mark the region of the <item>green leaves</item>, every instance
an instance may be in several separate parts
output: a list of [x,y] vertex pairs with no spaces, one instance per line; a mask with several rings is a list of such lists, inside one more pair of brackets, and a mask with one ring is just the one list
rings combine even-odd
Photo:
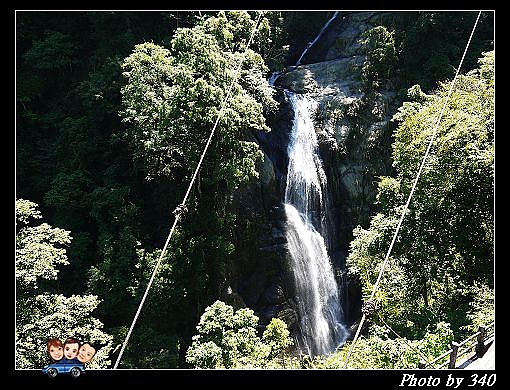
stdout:
[[91,368],[106,367],[110,362],[108,357],[111,350],[111,337],[102,331],[103,324],[91,315],[99,303],[98,297],[91,295],[66,297],[62,295],[42,294],[29,299],[19,306],[17,316],[22,317],[26,321],[18,321],[16,330],[18,338],[17,349],[19,368],[41,368],[49,362],[46,352],[46,343],[49,338],[58,338],[63,341],[69,337],[78,337],[84,340],[104,345],[98,352],[92,361]]
[[471,332],[477,332],[479,326],[484,326],[486,327],[494,321],[495,309],[495,290],[481,283],[475,282],[470,291],[473,295],[473,299],[470,303],[469,311],[467,315],[471,322],[466,329]]
[[[235,250],[233,239],[235,217],[230,210],[231,194],[240,186],[257,176],[256,163],[262,158],[262,154],[252,135],[252,131],[269,131],[263,115],[277,108],[265,76],[268,71],[261,56],[252,50],[243,51],[255,23],[247,12],[220,12],[217,16],[205,18],[195,27],[177,29],[167,48],[148,42],[136,46],[122,64],[125,85],[121,88],[122,106],[120,114],[127,126],[124,138],[132,147],[134,160],[143,167],[147,178],[157,185],[171,183],[171,196],[175,199],[184,195],[183,187],[188,184],[219,114],[221,106],[232,84],[230,98],[226,103],[188,205],[190,213],[175,234],[168,252],[167,268],[161,269],[151,294],[152,298],[144,310],[151,319],[153,331],[162,334],[177,334],[188,342],[190,325],[195,324],[203,307],[203,300],[218,294],[226,280],[227,260]],[[252,329],[224,331],[223,326],[234,326],[225,319],[227,325],[220,325],[208,319],[200,325],[204,334],[199,345],[189,353],[191,361],[198,366],[231,365],[233,361],[251,353],[233,351],[248,351],[254,349]],[[109,259],[100,267],[94,267],[92,276],[94,290],[104,291],[103,271],[118,268],[117,260]],[[136,294],[145,287],[144,279],[134,276],[127,284],[121,270],[107,275],[119,275],[118,288]],[[214,335],[217,347],[220,334],[231,351],[218,358],[218,348],[205,340]],[[135,365],[143,364],[134,347],[127,357]],[[240,312],[241,322],[251,315]],[[115,244],[105,237],[105,245],[109,247]],[[140,261],[141,268],[150,266]],[[234,340],[233,332],[242,339]],[[168,198],[167,193],[162,193],[161,198]]]
[[43,223],[35,227],[27,226],[22,226],[34,220],[42,218],[41,213],[37,209],[37,204],[26,200],[21,199],[16,201],[16,215],[18,224],[21,225],[16,235],[16,279],[19,286],[23,291],[27,289],[37,289],[39,279],[53,280],[57,278],[58,271],[55,266],[69,264],[64,247],[68,245],[71,241],[70,232],[57,228],[52,228],[49,224]]
[[186,356],[187,361],[191,364],[198,368],[223,368],[223,358],[222,349],[215,343],[211,341],[206,342],[202,343],[194,343],[198,340],[194,338],[193,341],[193,348],[189,349]]
[[35,203],[27,200],[21,199],[17,199],[15,207],[16,218],[16,222],[26,225],[33,220],[42,218],[41,212],[37,209],[38,205]]
[[[476,318],[475,313],[466,318],[466,306],[472,298],[470,290],[476,280],[490,288],[493,283],[494,150],[493,137],[494,115],[493,107],[494,93],[491,69],[493,55],[487,52],[480,61],[482,67],[458,78],[443,115],[437,134],[391,254],[380,288],[381,292],[382,312],[391,325],[410,337],[419,336],[420,330],[408,325],[410,321],[423,329],[441,319],[450,322],[453,330],[462,333],[468,323]],[[356,228],[347,261],[350,272],[359,276],[365,293],[371,290],[406,200],[408,196],[450,87],[449,82],[442,84],[434,94],[425,95],[417,85],[410,88],[408,94],[412,101],[404,103],[393,119],[399,123],[394,135],[393,162],[397,174],[394,178],[382,177],[378,188],[377,201],[380,211],[372,218],[369,229]]]
[[36,68],[46,70],[61,69],[71,65],[77,62],[75,56],[76,52],[76,48],[68,35],[58,31],[46,30],[42,39],[34,41],[32,47],[25,55],[25,59],[29,62]]
[[266,344],[271,348],[270,357],[274,358],[282,356],[291,345],[293,345],[293,340],[289,337],[290,333],[286,326],[285,322],[278,318],[272,318],[270,322],[263,333],[262,340]]
[[[268,70],[259,54],[250,50],[244,55],[242,42],[244,34],[249,34],[254,23],[247,13],[233,12],[206,19],[196,27],[178,29],[172,38],[169,50],[152,43],[137,45],[131,55],[124,60],[123,67],[126,84],[122,89],[124,111],[120,113],[130,126],[127,136],[135,148],[137,156],[145,161],[149,178],[161,175],[174,177],[182,171],[191,176],[209,134],[218,116],[221,104],[235,77],[239,76],[233,86],[231,95],[218,126],[216,138],[205,165],[216,168],[220,163],[220,169],[209,173],[211,181],[225,181],[233,189],[255,175],[254,164],[262,155],[254,143],[247,147],[247,132],[251,130],[268,131],[263,112],[275,109],[276,103],[272,98],[272,91],[265,79]],[[242,61],[241,73],[237,75],[234,71]]]
[[[461,57],[470,32],[477,17],[477,12],[468,11],[464,12],[402,12],[400,18],[395,19],[396,43],[399,59],[399,64],[395,78],[395,82],[404,89],[414,84],[420,84],[424,91],[429,91],[437,86],[438,82],[453,77]],[[470,46],[465,58],[463,68],[468,69],[476,68],[476,60],[480,52],[493,49],[493,12],[482,12],[476,31],[472,38]]]
[[251,368],[278,367],[288,359],[284,355],[287,349],[293,342],[289,336],[289,332],[284,322],[279,319],[272,319],[263,334],[262,339],[257,336],[256,328],[258,323],[258,318],[251,309],[245,308],[234,311],[232,307],[220,301],[216,301],[210,306],[206,308],[197,326],[198,335],[193,336],[193,341],[186,355],[187,362],[198,368]]
[[389,31],[383,26],[378,26],[363,32],[361,42],[363,50],[365,51],[367,56],[362,69],[362,76],[365,82],[372,85],[377,86],[379,82],[390,78],[397,59],[395,44],[394,33]]
[[58,271],[57,266],[69,264],[64,246],[68,245],[71,240],[70,232],[57,228],[53,228],[45,223],[32,227],[26,224],[42,217],[35,203],[21,199],[15,201],[18,226],[16,238],[16,280],[17,284],[16,297],[16,368],[40,368],[49,362],[46,349],[47,339],[54,337],[64,340],[69,337],[80,337],[85,341],[100,343],[102,347],[94,358],[90,367],[96,368],[105,367],[109,364],[108,356],[111,350],[111,337],[102,331],[103,324],[91,315],[101,301],[96,296],[92,295],[66,297],[60,294],[52,294],[43,291],[38,295],[34,294],[36,289],[40,289],[39,280],[57,280]]
[[[214,304],[206,308],[203,315],[201,316],[199,324],[197,326],[198,333],[202,336],[207,336],[213,340],[220,341],[225,328],[233,328],[234,324],[233,316],[234,312],[232,307],[220,301],[216,301]],[[236,324],[236,327],[243,324]]]
[[[430,328],[421,340],[411,340],[404,338],[390,338],[391,332],[387,327],[374,324],[370,330],[371,334],[367,337],[360,337],[352,348],[352,352],[347,365],[347,369],[417,369],[421,359],[426,358],[429,362],[449,348],[450,343],[453,339],[453,334],[448,323],[441,322]],[[344,367],[347,353],[352,346],[349,341],[343,349],[328,356],[318,356],[312,362],[312,368],[329,369],[339,369]]]

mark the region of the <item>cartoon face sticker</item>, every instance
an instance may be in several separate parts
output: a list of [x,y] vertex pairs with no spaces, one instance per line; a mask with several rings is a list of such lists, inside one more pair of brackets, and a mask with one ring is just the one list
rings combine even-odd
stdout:
[[79,341],[73,338],[70,338],[65,341],[63,349],[64,349],[64,354],[65,358],[70,359],[74,359],[78,355],[79,345]]
[[64,354],[62,342],[58,339],[50,339],[47,344],[47,349],[50,356],[53,361],[58,361],[62,359]]
[[94,356],[96,352],[96,350],[93,346],[88,343],[84,343],[79,349],[79,350],[77,358],[81,363],[88,363]]

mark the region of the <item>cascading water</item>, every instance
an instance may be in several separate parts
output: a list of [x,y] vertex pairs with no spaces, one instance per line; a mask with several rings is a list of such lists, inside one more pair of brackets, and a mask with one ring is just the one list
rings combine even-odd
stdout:
[[[327,195],[327,181],[318,152],[318,144],[310,114],[310,102],[305,97],[285,90],[294,112],[294,122],[288,145],[288,167],[284,206],[287,221],[286,236],[296,290],[296,307],[299,323],[299,331],[297,335],[297,347],[300,354],[314,355],[331,353],[345,342],[348,333],[343,323],[343,313],[340,294],[328,252],[329,239],[333,234]],[[315,39],[309,43],[297,61],[296,66],[300,64],[306,53],[319,39],[332,21],[340,14],[337,10],[323,27]],[[282,71],[272,73],[268,81],[272,87]]]
[[300,65],[303,58],[309,49],[317,42],[331,22],[338,16],[339,12],[340,11],[336,11],[330,19],[328,20],[314,40],[308,44],[304,50],[296,63],[296,65]]
[[288,147],[289,162],[285,195],[285,211],[287,219],[286,237],[295,281],[297,309],[299,320],[299,333],[297,337],[297,348],[301,354],[313,355],[330,353],[345,342],[347,331],[342,323],[343,317],[340,295],[327,249],[326,239],[329,234],[327,219],[329,213],[327,198],[327,181],[318,152],[318,144],[310,114],[309,101],[303,96],[287,91],[286,92],[294,112],[294,121]]

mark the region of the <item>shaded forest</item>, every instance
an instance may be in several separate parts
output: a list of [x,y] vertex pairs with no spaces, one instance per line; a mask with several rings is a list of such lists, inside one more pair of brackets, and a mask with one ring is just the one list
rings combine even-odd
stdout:
[[[267,80],[272,73],[293,64],[333,12],[269,12],[264,14],[248,54],[242,54],[257,17],[256,12],[16,12],[16,125],[17,315],[18,368],[41,367],[44,363],[44,338],[77,332],[103,346],[95,362],[98,367],[112,367],[173,221],[172,211],[181,202],[238,61],[244,59],[240,77],[191,196],[186,215],[175,234],[122,361],[121,367],[169,368],[258,366],[270,367],[307,366],[287,353],[292,344],[284,323],[275,320],[262,330],[248,307],[238,312],[220,303],[230,265],[236,262],[241,248],[254,234],[234,199],[258,177],[262,155],[253,134],[270,131],[269,120],[277,114],[279,103]],[[493,13],[485,12],[482,17],[463,66],[463,75],[437,142],[438,149],[423,188],[435,188],[434,196],[420,190],[406,229],[384,285],[388,294],[379,298],[387,322],[419,347],[434,345],[434,353],[445,350],[454,336],[466,336],[493,315],[494,165],[494,92]],[[406,196],[425,143],[427,126],[438,111],[457,67],[474,20],[473,12],[402,12],[365,37],[366,59],[362,77],[368,90],[389,82],[403,103],[395,117],[391,148],[394,176],[380,178],[373,219],[353,232],[347,266],[366,296]],[[388,355],[389,335],[375,324],[365,350]],[[313,367],[336,368],[341,356],[316,358]],[[257,358],[245,360],[224,356],[228,347]],[[353,364],[389,367],[371,360],[367,351]],[[220,317],[230,324],[230,333],[213,333]],[[213,341],[223,349],[218,352],[202,346]],[[74,319],[63,326],[59,315]],[[390,354],[403,354],[394,344]],[[406,364],[416,364],[416,359],[408,356]],[[407,285],[400,291],[397,281]]]

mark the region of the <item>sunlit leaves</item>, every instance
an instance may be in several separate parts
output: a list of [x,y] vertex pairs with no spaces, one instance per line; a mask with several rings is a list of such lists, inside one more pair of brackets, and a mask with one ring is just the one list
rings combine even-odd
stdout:
[[[411,336],[419,334],[407,321],[423,326],[441,319],[452,321],[452,329],[457,331],[476,316],[466,318],[465,307],[474,294],[470,287],[477,280],[490,288],[493,283],[494,195],[494,124],[493,53],[485,53],[480,62],[481,68],[459,76],[439,124],[438,130],[395,243],[380,288],[384,293],[382,311],[391,324]],[[380,265],[390,244],[391,236],[388,231],[394,232],[428,145],[434,132],[452,82],[441,83],[437,91],[429,95],[424,94],[417,85],[409,89],[410,102],[405,102],[393,119],[399,123],[394,135],[393,163],[398,175],[394,178],[382,177],[379,184],[377,200],[380,211],[374,216],[368,229],[356,228],[347,263],[351,273],[358,275],[365,290],[370,290],[380,269]]]
[[293,345],[293,340],[289,337],[290,333],[285,323],[281,319],[277,318],[272,318],[270,322],[263,333],[262,340],[271,348],[270,357],[281,357],[286,351],[289,346]]
[[47,356],[46,343],[48,339],[54,337],[64,340],[70,337],[78,337],[82,340],[102,344],[90,367],[106,367],[109,363],[108,357],[111,349],[111,337],[102,331],[103,324],[91,315],[101,301],[96,296],[92,295],[66,297],[59,294],[53,294],[43,291],[36,296],[36,289],[41,291],[40,280],[57,280],[58,271],[57,266],[69,264],[65,248],[71,241],[70,232],[42,223],[36,226],[29,226],[33,221],[42,217],[35,203],[20,198],[16,203],[17,226],[16,245],[16,364],[17,368],[40,368],[50,362]]
[[17,223],[27,224],[33,219],[41,219],[42,217],[41,213],[38,209],[38,205],[35,203],[27,200],[21,199],[17,199],[15,208],[16,218]]
[[362,68],[362,77],[366,83],[371,83],[376,86],[380,81],[389,79],[397,58],[394,37],[394,33],[389,31],[383,26],[378,26],[363,32],[361,43],[363,49],[366,53],[366,59]]
[[[441,322],[434,326],[429,328],[423,338],[419,340],[410,340],[403,338],[396,338],[387,327],[375,325],[371,327],[371,334],[367,337],[360,337],[354,345],[347,365],[347,369],[414,369],[418,368],[420,360],[430,361],[449,348],[450,343],[453,339],[453,334],[448,323]],[[342,350],[327,356],[316,357],[311,364],[312,368],[331,369],[340,369],[344,367],[348,352],[352,347],[349,341]]]
[[[217,130],[216,141],[210,154],[221,157],[210,157],[210,166],[223,165],[211,179],[229,182],[229,187],[234,188],[254,176],[254,164],[262,157],[255,144],[247,147],[241,143],[248,140],[248,132],[254,130],[268,131],[263,111],[273,110],[277,105],[272,97],[272,91],[265,78],[268,70],[259,54],[249,49],[244,55],[243,40],[255,24],[247,13],[232,12],[208,18],[195,27],[178,29],[172,38],[169,49],[150,43],[138,44],[130,56],[125,59],[123,67],[126,84],[122,89],[124,109],[121,113],[125,121],[131,124],[128,136],[139,158],[143,158],[147,167],[149,178],[161,175],[173,176],[184,171],[188,176],[192,173],[220,111],[224,99],[232,86],[230,99],[226,104]],[[239,73],[237,68],[242,63]]]
[[187,362],[198,368],[262,368],[269,367],[276,368],[281,367],[285,360],[290,360],[284,355],[288,347],[292,344],[292,340],[289,336],[289,332],[284,322],[278,319],[273,319],[267,327],[261,339],[257,334],[256,328],[258,323],[258,318],[251,309],[245,308],[234,311],[232,307],[221,301],[217,301],[210,306],[206,308],[197,326],[198,335],[193,336],[193,342],[186,355]]
[[47,224],[43,223],[37,226],[23,226],[23,224],[27,224],[33,220],[42,218],[36,204],[32,202],[20,199],[16,203],[16,215],[20,226],[16,236],[16,279],[22,289],[32,289],[37,288],[37,283],[39,279],[57,279],[58,270],[55,266],[69,264],[67,259],[65,247],[71,242],[70,232],[58,228],[54,228]]
[[18,368],[40,368],[49,363],[46,348],[46,343],[49,338],[58,338],[63,341],[69,337],[75,337],[101,345],[90,367],[95,368],[105,367],[110,363],[109,356],[111,349],[111,337],[102,331],[103,325],[100,321],[91,316],[99,303],[98,297],[91,295],[66,297],[62,295],[42,294],[29,299],[18,307],[17,316],[23,320],[17,322],[17,358]]

